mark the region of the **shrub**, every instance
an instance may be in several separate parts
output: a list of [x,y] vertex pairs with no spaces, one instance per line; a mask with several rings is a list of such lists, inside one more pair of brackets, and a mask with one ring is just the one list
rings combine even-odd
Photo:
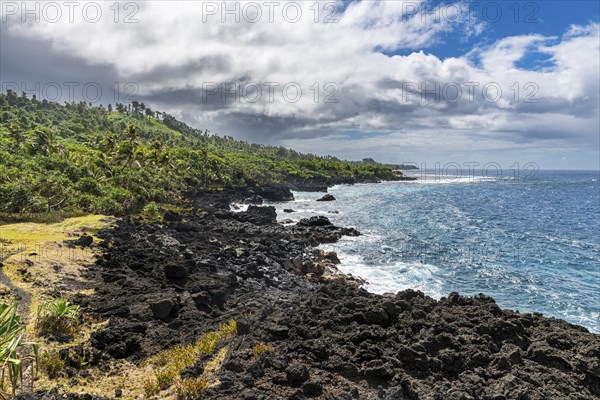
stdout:
[[[24,341],[26,326],[21,324],[20,317],[17,313],[17,304],[8,305],[4,303],[0,303],[0,363],[1,367],[0,380],[0,387],[4,388],[6,386],[5,377],[8,376],[8,382],[11,388],[12,396],[14,399],[17,383],[22,376],[23,360],[29,360],[33,363],[37,364],[38,360],[38,347],[36,343],[28,342]],[[34,353],[34,357],[29,357],[21,358],[17,350],[24,347],[31,347]],[[1,392],[0,397],[6,397]]]
[[145,218],[151,220],[156,220],[160,219],[161,215],[160,209],[159,208],[155,202],[150,202],[143,208],[142,215]]
[[196,343],[195,347],[197,351],[200,355],[207,355],[211,353],[215,348],[219,338],[218,334],[214,332],[210,332],[201,336],[199,340]]
[[144,378],[143,382],[142,386],[143,384],[144,393],[146,397],[151,397],[159,393],[160,392],[160,388],[155,377],[156,376],[150,376],[145,378]]
[[79,180],[75,185],[75,189],[81,192],[96,195],[101,195],[101,190],[96,180],[90,177],[86,177]]
[[64,371],[65,367],[65,359],[63,359],[57,351],[50,352],[46,351],[40,356],[39,363],[39,368],[51,379],[55,379],[62,375]]
[[17,184],[10,183],[8,184],[0,185],[0,211],[11,213],[19,213],[26,209],[30,203],[31,195],[24,188]]
[[36,327],[39,333],[46,336],[71,335],[75,333],[79,325],[80,309],[78,305],[72,305],[65,299],[58,298],[41,304],[37,309]]
[[169,365],[155,371],[156,380],[158,387],[162,390],[167,388],[171,385],[178,374],[179,373],[178,369],[176,365]]

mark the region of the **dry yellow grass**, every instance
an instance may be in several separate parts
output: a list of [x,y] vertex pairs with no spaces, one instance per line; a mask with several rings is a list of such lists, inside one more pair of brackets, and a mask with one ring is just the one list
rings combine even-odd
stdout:
[[252,349],[252,353],[254,357],[257,357],[264,353],[269,352],[273,352],[275,348],[271,345],[261,342],[253,347]]
[[60,222],[48,224],[34,223],[20,223],[4,225],[0,225],[0,243],[4,244],[7,248],[21,248],[27,251],[33,251],[40,246],[48,242],[61,242],[85,227],[90,234],[106,226],[111,218],[103,215],[87,215],[87,216],[68,218]]
[[[36,223],[20,223],[4,225],[0,225],[0,257],[4,259],[2,272],[8,280],[0,290],[0,295],[4,294],[3,299],[9,300],[9,292],[14,292],[15,288],[32,297],[28,312],[23,316],[30,324],[40,301],[44,300],[41,289],[63,289],[65,296],[80,290],[89,290],[84,286],[85,280],[81,275],[84,265],[93,263],[96,256],[95,250],[91,248],[72,248],[66,245],[64,241],[78,237],[83,231],[92,236],[100,229],[110,225],[111,218],[103,215],[90,215],[81,217],[69,218],[57,223],[46,224]],[[71,283],[67,286],[62,285],[67,277]],[[94,236],[95,241],[100,240]]]
[[[80,217],[69,218],[57,223],[20,223],[0,225],[0,257],[3,261],[3,266],[1,271],[3,282],[0,286],[0,301],[14,302],[20,297],[21,308],[20,312],[27,325],[27,338],[39,342],[41,351],[56,352],[63,348],[86,342],[94,331],[102,327],[106,323],[101,321],[91,321],[88,317],[75,336],[73,341],[62,345],[54,342],[43,343],[43,339],[35,336],[35,316],[38,305],[49,298],[43,291],[58,289],[64,297],[84,290],[89,295],[92,291],[86,287],[86,280],[82,275],[83,267],[94,262],[98,251],[93,248],[69,248],[63,241],[79,237],[84,232],[93,236],[99,229],[109,226],[112,218],[101,215],[89,215]],[[47,388],[60,386],[60,382],[40,374],[35,384],[36,388]],[[95,236],[95,241],[100,240]]]

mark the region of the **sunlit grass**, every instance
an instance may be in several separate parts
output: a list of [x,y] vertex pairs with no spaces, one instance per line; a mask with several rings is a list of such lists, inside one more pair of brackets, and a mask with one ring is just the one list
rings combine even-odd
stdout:
[[233,336],[237,334],[237,325],[236,321],[232,320],[230,320],[225,324],[221,324],[219,328],[219,332],[221,337],[224,338],[231,336]]
[[194,377],[190,378],[185,378],[180,380],[177,384],[176,388],[176,392],[178,400],[197,400],[201,394],[202,391],[206,389],[209,385],[208,381],[201,377]]
[[70,238],[69,234],[80,228],[86,228],[88,232],[93,232],[107,225],[106,221],[108,217],[103,215],[87,215],[79,217],[69,218],[62,221],[48,224],[40,223],[28,222],[0,225],[0,243],[9,249],[18,249],[24,251],[35,251],[41,245],[48,242],[61,242]]

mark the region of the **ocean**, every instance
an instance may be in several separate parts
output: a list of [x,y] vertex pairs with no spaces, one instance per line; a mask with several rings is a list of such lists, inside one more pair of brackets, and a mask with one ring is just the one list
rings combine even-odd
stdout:
[[[600,171],[534,171],[520,176],[500,177],[450,172],[443,176],[433,171],[415,171],[406,173],[420,178],[413,182],[387,182],[376,184],[338,185],[328,190],[338,200],[331,202],[316,202],[324,193],[294,192],[296,202],[275,203],[279,220],[325,215],[336,225],[356,227],[363,236],[342,239],[337,244],[321,246],[325,249],[336,251],[341,261],[340,270],[366,279],[366,290],[377,293],[394,292],[410,288],[420,290],[436,299],[455,291],[463,295],[485,294],[494,297],[500,307],[527,312],[538,312],[584,326],[595,332],[600,332]],[[296,213],[284,213],[283,208],[293,208]]]

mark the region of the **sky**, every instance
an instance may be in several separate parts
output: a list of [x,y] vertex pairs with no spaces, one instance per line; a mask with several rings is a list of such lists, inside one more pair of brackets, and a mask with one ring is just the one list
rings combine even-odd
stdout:
[[139,99],[152,109],[167,112],[198,128],[252,142],[291,147],[300,151],[349,159],[373,158],[385,163],[412,163],[425,168],[456,164],[471,168],[494,163],[507,171],[532,163],[543,169],[600,169],[600,14],[598,1],[280,1],[268,1],[192,1],[0,2],[0,81],[3,88],[61,102],[85,100],[98,105]]

